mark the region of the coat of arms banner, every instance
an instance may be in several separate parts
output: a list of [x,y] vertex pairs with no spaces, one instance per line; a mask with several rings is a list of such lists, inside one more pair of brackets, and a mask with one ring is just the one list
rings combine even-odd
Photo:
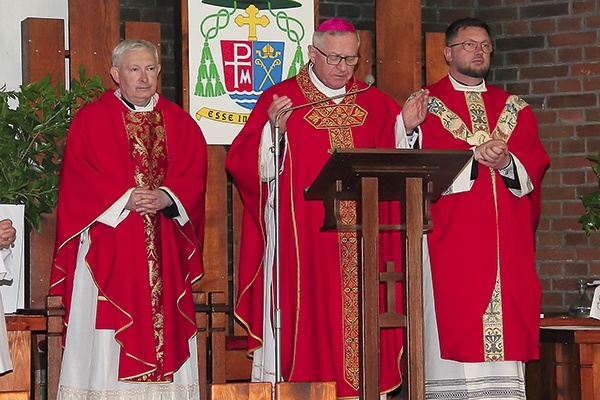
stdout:
[[197,1],[189,0],[188,5],[190,113],[199,124],[209,144],[230,144],[244,124],[262,92],[279,82],[295,75],[307,61],[307,47],[310,43],[314,26],[314,0],[281,0],[261,1],[207,0]]

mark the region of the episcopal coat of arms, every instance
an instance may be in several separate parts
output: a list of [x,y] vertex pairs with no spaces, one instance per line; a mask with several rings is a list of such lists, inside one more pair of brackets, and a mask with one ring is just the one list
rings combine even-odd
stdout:
[[[314,20],[313,0],[296,1],[292,0],[248,1],[218,0],[204,0],[199,3],[190,1],[188,5],[189,29],[190,112],[198,122],[209,144],[229,144],[246,121],[258,98],[266,89],[296,74],[304,64],[304,53],[309,42]],[[305,28],[310,26],[310,33]]]

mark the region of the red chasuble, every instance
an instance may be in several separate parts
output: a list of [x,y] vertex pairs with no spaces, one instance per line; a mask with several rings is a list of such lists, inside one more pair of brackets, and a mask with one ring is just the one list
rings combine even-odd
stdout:
[[540,185],[543,174],[550,161],[538,137],[537,123],[530,107],[520,99],[490,85],[484,93],[454,91],[448,76],[428,88],[430,92],[429,112],[422,127],[423,149],[468,149],[493,137],[506,141],[509,150],[524,166],[534,188],[533,192],[521,198],[511,193],[497,171],[476,163],[477,175],[471,190],[444,196],[431,206],[433,231],[427,235],[430,254],[434,294],[442,358],[465,362],[500,361],[526,361],[539,358],[538,340],[541,297],[541,286],[536,273],[534,256],[535,232],[540,211]]
[[[338,105],[331,101],[293,111],[287,123],[287,144],[280,177],[280,233],[282,341],[282,376],[287,381],[336,381],[338,397],[357,396],[359,372],[358,359],[358,287],[357,232],[320,231],[324,218],[323,202],[304,200],[304,189],[310,186],[328,159],[332,148],[394,148],[394,125],[401,108],[389,97],[374,87],[357,95],[348,96]],[[267,190],[259,175],[259,149],[263,127],[268,123],[267,110],[275,95],[288,96],[296,106],[325,97],[311,82],[306,66],[297,76],[268,89],[259,99],[245,126],[234,141],[226,159],[226,166],[238,187],[244,204],[240,265],[240,290],[237,296],[236,313],[247,326],[251,337],[249,347],[251,351],[262,343],[263,259],[266,237],[264,222],[264,209]],[[399,386],[401,381],[399,364],[402,347],[402,330],[386,328],[381,335],[381,392],[387,392]],[[381,269],[385,260],[395,261],[397,269],[401,269],[399,233],[384,233],[379,238],[382,251],[380,258]],[[355,202],[344,202],[340,212],[347,224],[357,220]],[[382,218],[389,221],[392,213],[398,214],[399,206],[383,205],[379,206]],[[345,88],[349,91],[366,87],[363,82],[351,81]],[[385,292],[381,289],[381,304]],[[402,304],[398,298],[398,312]]]
[[[196,332],[191,284],[202,275],[202,249],[204,226],[204,198],[207,166],[206,143],[198,125],[180,107],[161,96],[153,112],[132,112],[109,90],[97,101],[81,109],[77,114],[69,131],[60,178],[55,256],[51,274],[51,293],[62,295],[66,310],[67,326],[80,233],[89,228],[90,248],[85,260],[99,293],[96,322],[96,329],[112,329],[121,348],[119,363],[119,380],[142,382],[171,382],[174,372],[189,358],[188,341]],[[172,191],[181,202],[190,220],[185,226],[160,214],[143,217],[132,211],[114,228],[98,222],[98,218],[130,189],[139,186],[154,188],[165,187]]]

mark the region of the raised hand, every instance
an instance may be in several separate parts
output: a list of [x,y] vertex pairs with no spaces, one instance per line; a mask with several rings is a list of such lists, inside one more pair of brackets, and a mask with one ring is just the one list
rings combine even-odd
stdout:
[[407,132],[411,132],[424,121],[427,114],[427,105],[429,97],[429,91],[424,89],[423,89],[405,103],[402,110],[402,116]]

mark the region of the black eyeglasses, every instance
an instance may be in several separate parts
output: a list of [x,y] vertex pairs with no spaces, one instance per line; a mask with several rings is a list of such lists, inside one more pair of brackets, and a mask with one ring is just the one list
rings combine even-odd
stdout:
[[344,60],[347,66],[355,66],[358,64],[360,56],[356,55],[357,56],[342,56],[333,54],[329,55],[325,53],[315,46],[313,46],[316,50],[324,56],[328,65],[339,65],[342,60]]
[[477,48],[479,45],[484,53],[491,53],[493,50],[493,46],[491,43],[486,41],[482,42],[470,41],[465,41],[463,42],[457,43],[450,45],[448,45],[449,48],[461,45],[465,51],[470,52],[474,52]]

